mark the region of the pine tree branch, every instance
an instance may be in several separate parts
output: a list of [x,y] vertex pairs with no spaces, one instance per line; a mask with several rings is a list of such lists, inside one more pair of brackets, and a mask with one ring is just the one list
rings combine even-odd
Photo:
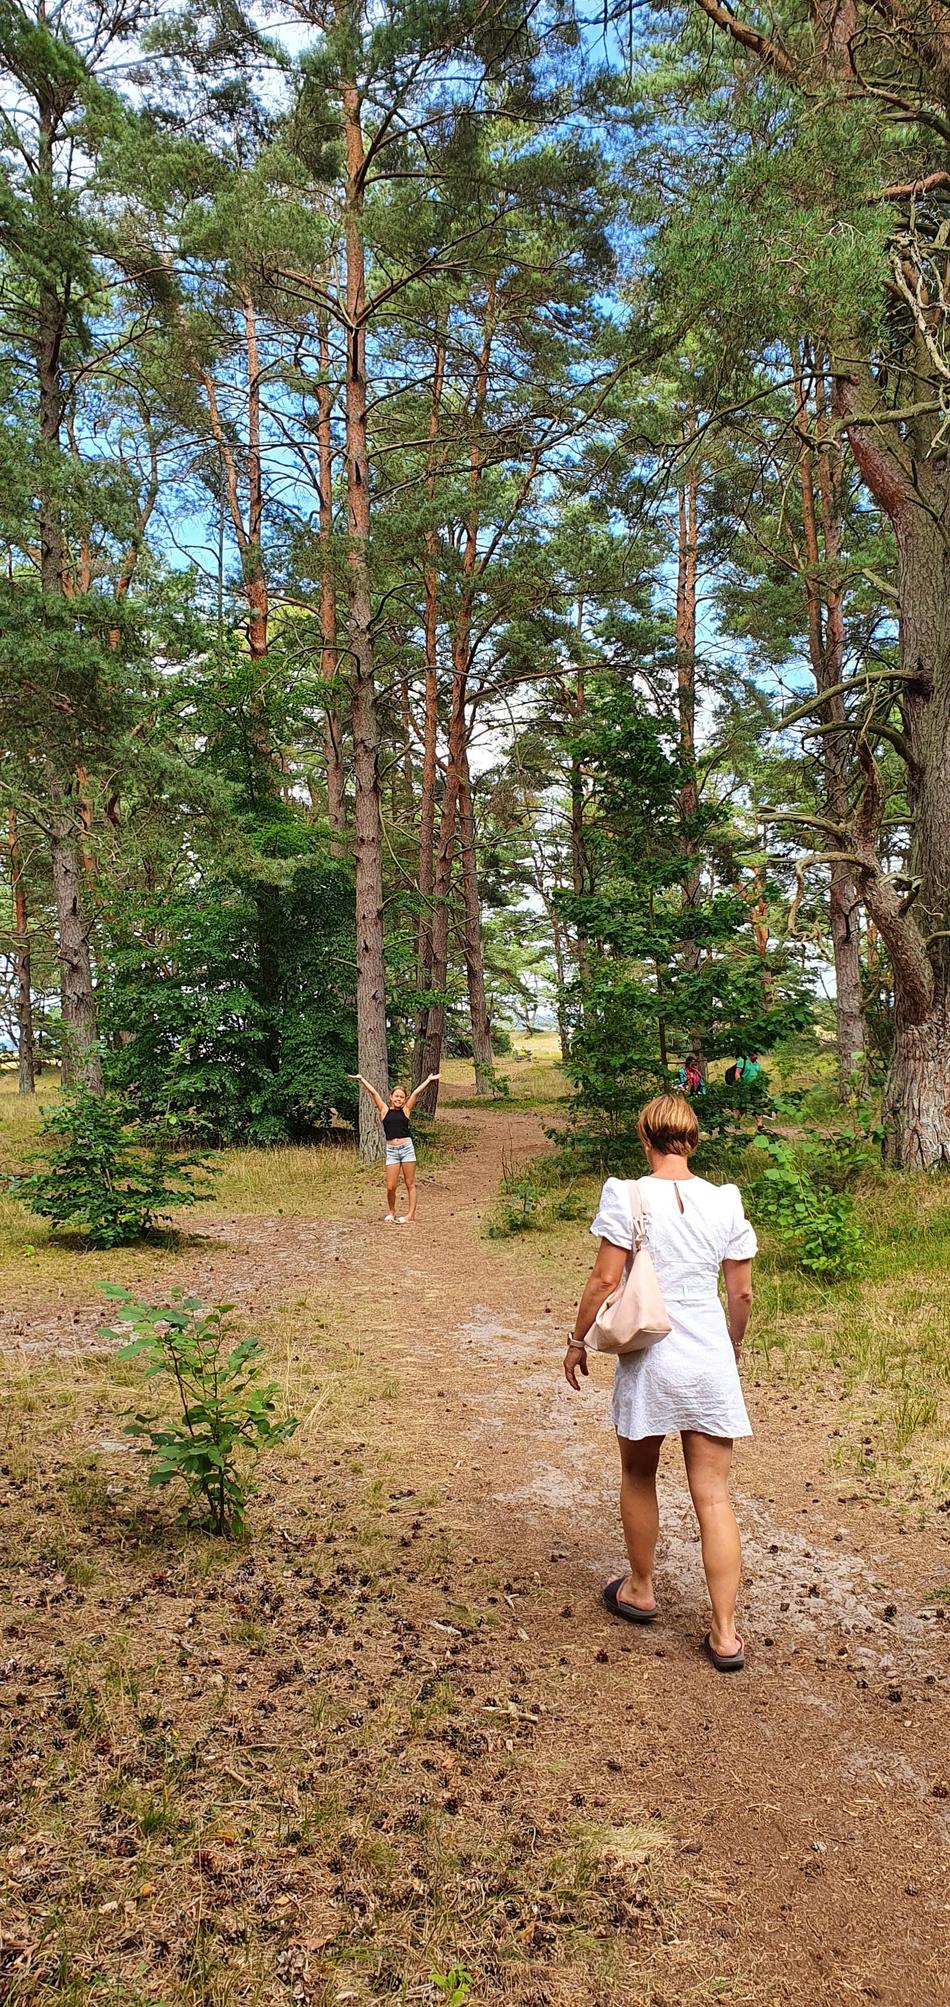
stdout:
[[917,198],[921,195],[937,188],[950,188],[950,171],[939,169],[917,180],[891,184],[875,191],[864,199],[869,204],[898,201]]
[[804,704],[781,716],[779,721],[780,729],[798,722],[820,708],[830,700],[856,689],[863,689],[869,684],[890,680],[911,682],[919,680],[919,671],[894,667],[864,672],[860,675],[840,682],[824,691],[817,693]]
[[723,30],[735,41],[759,57],[784,81],[797,85],[801,83],[800,74],[788,53],[777,43],[749,24],[739,19],[730,8],[716,0],[696,0],[696,4],[717,27]]
[[840,841],[846,840],[847,830],[845,826],[826,818],[813,816],[796,810],[781,810],[759,809],[758,813],[760,822],[775,824],[789,822],[801,827],[812,828],[826,832]]

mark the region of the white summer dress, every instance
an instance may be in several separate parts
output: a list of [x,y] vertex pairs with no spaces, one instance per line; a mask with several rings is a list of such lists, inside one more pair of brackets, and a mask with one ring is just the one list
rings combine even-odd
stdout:
[[[719,1438],[746,1437],[752,1433],[717,1285],[722,1259],[747,1259],[757,1254],[757,1238],[746,1217],[737,1185],[715,1186],[698,1176],[678,1182],[646,1176],[640,1181],[648,1220],[647,1238],[672,1326],[670,1333],[646,1350],[616,1358],[611,1418],[619,1435],[632,1440],[688,1429]],[[627,1181],[610,1177],[604,1185],[591,1233],[624,1250],[632,1248],[633,1228]]]

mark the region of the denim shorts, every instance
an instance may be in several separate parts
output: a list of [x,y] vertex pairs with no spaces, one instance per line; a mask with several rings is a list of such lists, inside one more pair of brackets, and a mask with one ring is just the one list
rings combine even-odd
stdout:
[[416,1159],[413,1142],[410,1138],[386,1143],[386,1163],[388,1167],[402,1165],[410,1163],[415,1165]]

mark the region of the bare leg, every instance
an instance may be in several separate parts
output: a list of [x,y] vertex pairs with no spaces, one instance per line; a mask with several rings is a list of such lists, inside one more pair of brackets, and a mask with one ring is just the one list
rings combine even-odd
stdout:
[[663,1437],[654,1436],[635,1441],[618,1436],[622,1468],[620,1498],[621,1517],[630,1567],[617,1592],[618,1600],[646,1609],[654,1607],[653,1567],[659,1527],[659,1517],[656,1490],[656,1473]]
[[387,1218],[395,1218],[395,1211],[399,1172],[399,1165],[386,1165]]
[[682,1431],[682,1443],[688,1483],[700,1530],[703,1563],[712,1609],[710,1642],[717,1654],[732,1655],[739,1649],[736,1628],[736,1607],[741,1571],[740,1536],[730,1495],[729,1482],[733,1440],[708,1437],[696,1431]]
[[406,1217],[409,1222],[414,1221],[416,1216],[417,1194],[415,1179],[416,1175],[416,1166],[412,1163],[405,1163],[402,1167],[408,1202],[408,1212]]

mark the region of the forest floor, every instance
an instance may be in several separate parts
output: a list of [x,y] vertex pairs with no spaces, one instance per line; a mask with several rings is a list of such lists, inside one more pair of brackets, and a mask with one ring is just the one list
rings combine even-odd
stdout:
[[[383,1225],[377,1174],[313,1172],[315,1152],[274,1153],[164,1247],[104,1258],[37,1247],[33,1271],[10,1265],[4,1287],[3,1542],[0,2001],[85,2007],[224,2007],[284,2003],[470,2000],[474,2007],[672,2007],[726,2000],[767,2007],[950,2002],[946,1949],[950,1919],[950,1498],[908,1508],[836,1459],[842,1397],[826,1376],[798,1382],[760,1367],[746,1377],[756,1436],[737,1453],[737,1496],[745,1537],[747,1674],[725,1680],[700,1658],[704,1608],[698,1548],[674,1443],[663,1454],[659,1624],[633,1635],[602,1611],[599,1585],[622,1565],[605,1361],[579,1401],[562,1383],[560,1351],[592,1245],[580,1223],[546,1246],[484,1237],[503,1169],[543,1146],[532,1109],[449,1107],[441,1159],[422,1164],[416,1226]],[[177,1285],[234,1304],[264,1336],[303,1428],[263,1474],[248,1543],[233,1547],[172,1525],[170,1503],[149,1493],[121,1429],[140,1377],[99,1332],[103,1275],[162,1296]]]

